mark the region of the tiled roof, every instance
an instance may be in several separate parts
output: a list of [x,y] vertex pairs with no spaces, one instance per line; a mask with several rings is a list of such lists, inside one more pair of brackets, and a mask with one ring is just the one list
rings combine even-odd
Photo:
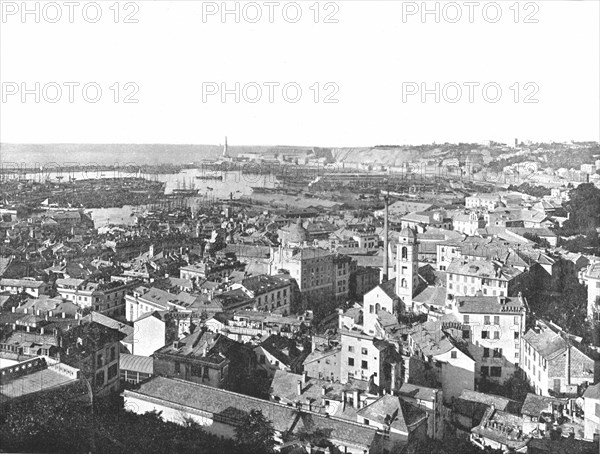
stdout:
[[510,297],[489,296],[480,295],[476,296],[461,296],[455,297],[459,313],[475,313],[490,314],[519,313],[525,309],[525,305],[521,297]]
[[132,334],[134,330],[131,326],[107,316],[97,312],[92,311],[91,313],[86,316],[82,318],[82,322],[93,321],[100,324],[112,329],[115,329],[127,335]]
[[600,400],[600,383],[596,384],[588,387],[584,393],[583,396],[584,398]]
[[[260,410],[266,418],[272,422],[276,431],[284,433],[291,429],[297,414],[296,409],[293,407],[263,400],[191,382],[163,377],[156,377],[141,385],[137,390],[125,391],[123,395],[141,398],[145,396],[165,401],[165,405],[171,403],[203,411],[217,415],[226,415],[233,418],[239,418],[253,410]],[[328,433],[328,438],[342,441],[364,447],[371,445],[377,436],[377,431],[373,428],[332,417],[327,417],[308,412],[301,412],[302,424],[294,426],[294,430],[298,430],[301,426],[322,429]]]
[[389,394],[385,394],[374,402],[361,409],[357,412],[357,416],[374,421],[379,424],[387,424],[386,419],[391,422],[391,427],[397,430],[407,433],[411,432],[411,427],[426,417],[426,412],[408,403],[401,400],[396,396]]
[[447,274],[453,274],[490,278],[506,281],[512,280],[522,273],[520,270],[509,266],[504,266],[496,262],[489,260],[477,260],[467,261],[459,259],[454,259],[447,269]]
[[492,394],[483,393],[469,390],[464,390],[460,396],[460,399],[467,401],[481,403],[487,406],[493,406],[499,410],[515,413],[519,412],[521,404],[518,402],[505,397]]
[[38,281],[25,279],[8,279],[4,278],[0,280],[0,286],[22,287],[31,288],[39,288],[46,284],[42,281]]
[[546,396],[542,396],[530,393],[528,393],[522,406],[521,413],[525,415],[538,417],[542,411],[552,413],[552,403],[559,403],[565,405],[569,402],[565,399],[562,400]]
[[430,306],[444,307],[446,299],[446,288],[438,286],[427,286],[424,290],[414,297],[413,296],[413,301],[418,303],[427,304],[432,305]]
[[435,400],[436,395],[440,390],[438,389],[425,387],[423,386],[406,383],[404,383],[400,388],[398,392],[401,396],[405,396],[423,400],[427,401],[431,401]]
[[286,287],[290,283],[286,281],[275,276],[266,275],[262,274],[264,275],[253,276],[242,280],[242,284],[246,289],[252,292],[257,296],[275,289],[280,288]]
[[153,374],[153,358],[144,356],[134,355],[121,353],[120,356],[119,366],[121,370],[125,370],[149,374]]
[[398,297],[395,292],[396,280],[396,278],[393,278],[379,285],[378,287],[382,289],[389,297],[393,299],[397,299]]
[[557,356],[566,350],[567,344],[565,340],[558,334],[548,328],[543,328],[538,332],[534,329],[530,329],[523,335],[523,339],[533,347],[536,352],[546,359],[551,359]]

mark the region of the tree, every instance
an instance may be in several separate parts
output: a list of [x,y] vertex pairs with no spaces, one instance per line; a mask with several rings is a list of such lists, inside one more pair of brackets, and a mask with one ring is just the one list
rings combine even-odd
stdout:
[[495,450],[489,447],[484,450],[481,450],[467,440],[463,439],[459,439],[452,436],[446,436],[443,441],[436,440],[429,438],[416,442],[413,446],[414,449],[409,449],[410,454],[495,454],[502,454],[503,450]]
[[505,396],[517,401],[523,402],[529,393],[535,393],[535,391],[528,381],[517,373],[513,373],[505,382],[503,386],[505,390]]
[[544,238],[542,238],[538,235],[534,233],[524,232],[523,237],[532,241],[544,248],[550,248],[551,246],[549,242]]
[[590,183],[580,185],[569,192],[570,200],[566,202],[565,206],[569,214],[569,219],[565,222],[562,230],[564,234],[581,234],[596,233],[595,229],[600,226],[600,190],[594,185]]
[[275,441],[274,439],[275,431],[272,422],[267,419],[260,410],[253,409],[243,417],[236,429],[236,439],[242,451],[252,454],[265,454],[274,452]]
[[[7,451],[31,452],[98,453],[115,454],[124,452],[160,454],[167,452],[173,452],[185,454],[206,454],[218,452],[241,454],[234,442],[205,432],[198,424],[189,419],[184,418],[181,425],[171,422],[164,421],[160,412],[150,412],[143,414],[138,414],[124,410],[122,397],[115,395],[94,401],[94,418],[93,425],[85,387],[75,386],[38,394],[10,402],[0,413],[0,449]],[[91,443],[93,437],[95,442]]]

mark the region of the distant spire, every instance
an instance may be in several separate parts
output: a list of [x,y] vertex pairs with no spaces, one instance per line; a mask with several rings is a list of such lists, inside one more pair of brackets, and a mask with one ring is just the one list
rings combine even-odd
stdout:
[[228,157],[228,149],[227,136],[225,136],[225,141],[223,149],[223,157]]

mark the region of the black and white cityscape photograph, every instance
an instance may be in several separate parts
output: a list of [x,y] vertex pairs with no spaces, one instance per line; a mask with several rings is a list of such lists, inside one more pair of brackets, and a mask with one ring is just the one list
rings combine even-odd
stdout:
[[266,0],[0,0],[0,453],[133,454],[600,454],[600,0]]

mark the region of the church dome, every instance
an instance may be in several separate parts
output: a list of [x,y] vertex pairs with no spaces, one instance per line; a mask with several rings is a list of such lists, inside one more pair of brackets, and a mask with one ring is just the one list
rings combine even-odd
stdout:
[[410,240],[416,240],[416,235],[415,231],[408,227],[406,227],[401,230],[400,235],[399,233],[400,238],[406,238]]
[[308,240],[308,231],[303,227],[300,219],[298,219],[297,223],[288,225],[287,227],[282,230],[282,234],[280,239],[288,243],[303,243]]

